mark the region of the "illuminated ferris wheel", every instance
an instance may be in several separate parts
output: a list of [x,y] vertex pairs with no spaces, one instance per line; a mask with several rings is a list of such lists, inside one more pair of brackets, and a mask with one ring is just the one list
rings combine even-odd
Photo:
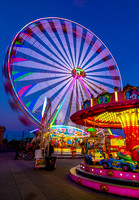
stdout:
[[120,90],[122,89],[122,83],[120,73],[116,63],[110,52],[98,37],[89,30],[79,24],[69,20],[55,17],[51,17],[49,18],[42,18],[31,22],[21,29],[14,38],[9,48],[6,58],[6,80],[10,85],[11,94],[23,113],[40,127],[41,121],[41,112],[44,102],[44,100],[47,96],[51,101],[51,114],[52,124],[60,124],[71,125],[70,116],[81,108],[81,103],[87,99],[91,99],[91,94],[95,97],[103,92],[113,92],[115,86]]

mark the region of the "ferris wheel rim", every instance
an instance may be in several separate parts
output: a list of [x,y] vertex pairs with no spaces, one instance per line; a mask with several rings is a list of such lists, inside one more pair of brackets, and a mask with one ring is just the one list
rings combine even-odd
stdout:
[[[19,34],[27,27],[35,22],[42,21],[40,20],[54,19],[65,20],[71,23],[75,23],[74,24],[79,26],[80,27],[81,27],[89,32],[99,40],[103,46],[104,46],[111,56],[115,64],[117,70],[118,70],[121,86],[121,90],[122,88],[122,81],[120,72],[117,64],[114,58],[109,50],[103,42],[91,31],[85,27],[78,23],[74,22],[74,21],[63,18],[55,17],[45,17],[47,18],[42,18],[32,21],[26,25],[17,33],[12,41],[12,42],[9,49],[8,60],[8,72],[10,81],[12,85],[12,87],[16,96],[16,97],[20,102],[22,105],[21,101],[22,103],[21,99],[18,94],[14,86],[14,82],[12,78],[10,67],[10,65],[11,53],[14,46],[16,40]],[[24,105],[23,103],[24,108],[28,114],[29,113],[34,119],[34,115],[32,115],[32,114]],[[39,120],[35,118],[36,121],[39,122]]]

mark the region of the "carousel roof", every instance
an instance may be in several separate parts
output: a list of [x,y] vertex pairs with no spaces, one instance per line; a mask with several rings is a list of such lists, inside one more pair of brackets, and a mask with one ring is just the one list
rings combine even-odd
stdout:
[[90,106],[87,108],[80,110],[75,113],[70,117],[73,122],[79,125],[90,127],[95,126],[93,127],[113,128],[118,128],[116,129],[122,128],[121,122],[119,116],[119,114],[126,112],[126,114],[130,114],[134,112],[136,111],[134,110],[139,110],[139,87],[130,86],[128,83],[121,92],[117,92],[118,98],[117,102],[115,99],[115,93],[104,93],[97,96],[97,98],[93,99],[93,105],[92,107]]

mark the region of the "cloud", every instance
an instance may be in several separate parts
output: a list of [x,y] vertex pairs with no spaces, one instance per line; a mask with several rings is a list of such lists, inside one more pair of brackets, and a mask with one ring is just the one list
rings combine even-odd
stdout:
[[74,5],[80,7],[84,7],[85,5],[88,1],[89,0],[74,0]]

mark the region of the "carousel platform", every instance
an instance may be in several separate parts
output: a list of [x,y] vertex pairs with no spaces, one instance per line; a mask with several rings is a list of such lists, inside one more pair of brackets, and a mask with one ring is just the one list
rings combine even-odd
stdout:
[[87,165],[83,162],[79,165],[70,169],[70,178],[77,183],[83,186],[108,193],[116,194],[117,195],[131,197],[135,198],[139,198],[139,170],[137,170],[130,172],[125,172],[120,170],[108,169],[104,169],[99,165]]

